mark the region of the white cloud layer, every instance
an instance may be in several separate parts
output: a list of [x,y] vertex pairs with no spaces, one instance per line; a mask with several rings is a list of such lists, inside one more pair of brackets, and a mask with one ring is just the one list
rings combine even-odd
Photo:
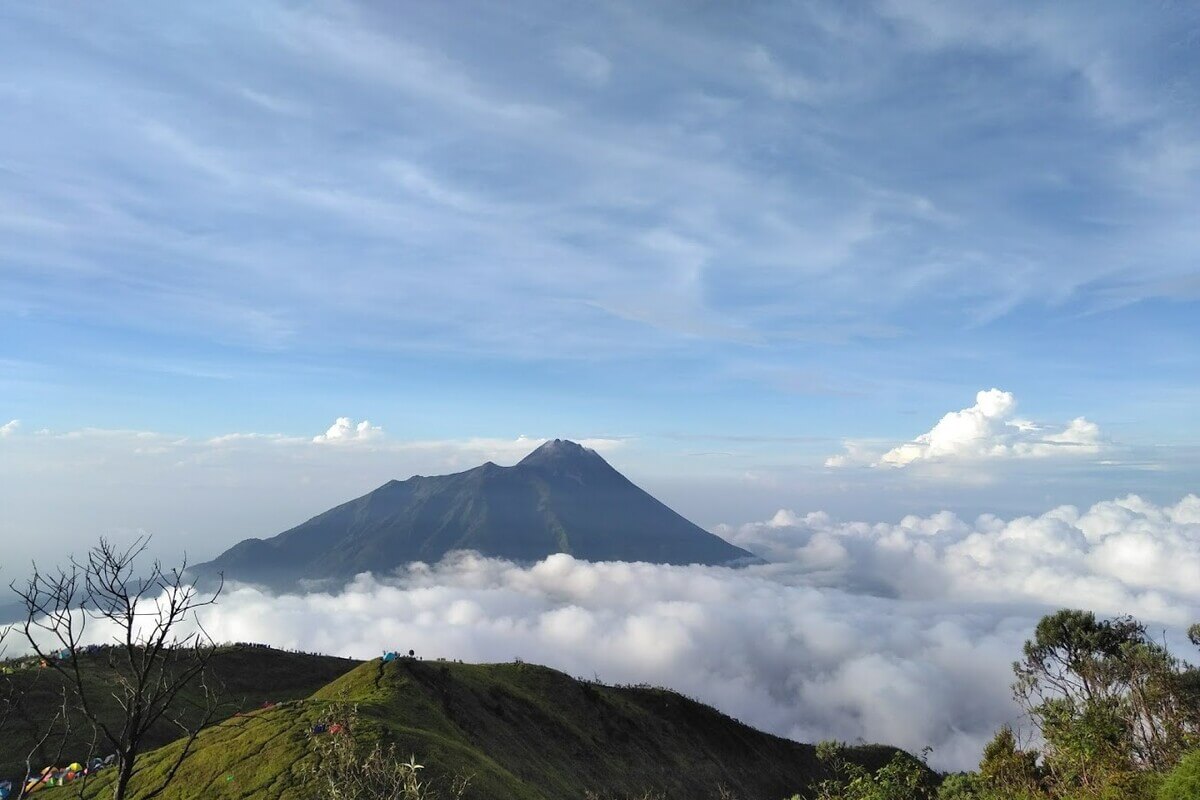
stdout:
[[1086,510],[1061,505],[1040,515],[1004,520],[989,514],[968,523],[946,510],[926,517],[908,516],[896,523],[837,522],[822,511],[804,515],[782,509],[769,521],[717,528],[718,534],[799,575],[808,583],[903,599],[1077,606],[1112,614],[1127,613],[1179,626],[1200,615],[1200,498],[1191,493],[1173,505],[1157,505],[1134,495],[1095,504]]
[[[913,749],[934,745],[934,763],[949,767],[973,764],[996,722],[1014,718],[1008,695],[1008,662],[1036,617],[1020,610],[978,610],[965,605],[890,600],[786,582],[768,568],[740,570],[625,563],[588,563],[560,554],[528,567],[466,553],[434,566],[418,566],[391,580],[363,575],[342,593],[272,596],[248,587],[231,587],[204,620],[205,628],[219,640],[249,641],[371,658],[388,649],[414,649],[424,658],[457,658],[477,662],[523,660],[550,665],[573,675],[613,682],[662,684],[710,704],[758,728],[806,742],[831,737],[885,741]],[[104,633],[93,629],[89,634],[100,642]]]
[[14,419],[3,425],[0,425],[0,438],[6,438],[16,432],[20,425],[20,420]]
[[657,683],[675,688],[763,729],[807,742],[832,737],[887,742],[913,750],[934,746],[933,764],[950,769],[976,764],[983,745],[999,725],[1018,721],[1010,696],[1010,665],[1041,614],[1061,606],[1087,607],[1106,614],[1130,612],[1178,632],[1200,616],[1200,496],[1189,495],[1173,506],[1157,506],[1133,496],[1097,504],[1084,512],[1064,506],[1035,517],[1006,521],[988,516],[968,525],[949,513],[907,518],[896,524],[835,523],[822,513],[800,516],[782,510],[772,520],[720,532],[772,561],[746,569],[582,562],[559,554],[528,568],[464,553],[435,566],[417,565],[392,578],[361,577],[341,594],[271,597],[250,588],[235,588],[206,623],[218,636],[372,657],[385,648],[414,648],[425,656],[487,661],[521,658],[609,681]]
[[1016,400],[1012,393],[994,388],[978,392],[974,406],[946,414],[931,430],[876,457],[860,443],[846,442],[846,452],[826,459],[825,466],[834,468],[866,463],[872,467],[903,468],[921,462],[983,461],[997,459],[1065,457],[1097,454],[1102,448],[1099,426],[1082,417],[1075,418],[1060,431],[1052,431],[1041,425],[1015,416]]

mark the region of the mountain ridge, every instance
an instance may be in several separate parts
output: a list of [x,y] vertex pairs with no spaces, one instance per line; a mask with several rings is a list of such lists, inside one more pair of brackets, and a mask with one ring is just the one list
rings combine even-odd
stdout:
[[568,440],[555,439],[542,444],[510,468],[488,462],[458,473],[388,481],[373,491],[332,508],[269,539],[246,539],[192,571],[201,576],[223,575],[227,579],[283,588],[301,581],[346,580],[361,572],[387,572],[416,561],[435,562],[453,550],[475,550],[484,555],[528,563],[558,552],[593,561],[647,561],[672,564],[738,564],[754,559],[749,553],[696,526],[632,483],[595,451]]
[[[313,729],[334,708],[352,706],[359,716],[355,732],[365,744],[377,741],[396,745],[401,759],[412,753],[435,783],[457,776],[471,776],[468,800],[578,800],[591,791],[602,797],[634,797],[653,791],[668,800],[715,800],[722,785],[744,800],[778,800],[798,792],[810,797],[815,782],[829,776],[814,747],[757,730],[710,707],[667,689],[645,686],[614,686],[579,680],[551,668],[520,662],[477,664],[402,658],[384,664],[379,658],[351,668],[304,699],[290,700],[217,723],[203,732],[162,800],[193,800],[197,798],[271,798],[275,800],[308,800],[317,788],[309,771],[316,758]],[[133,784],[136,792],[160,779],[183,743],[178,741],[146,754]],[[849,749],[848,759],[873,770],[888,762],[899,750],[887,746],[863,745]],[[102,798],[110,790],[111,773],[101,773],[85,796]],[[73,786],[44,789],[47,799],[72,796]]]

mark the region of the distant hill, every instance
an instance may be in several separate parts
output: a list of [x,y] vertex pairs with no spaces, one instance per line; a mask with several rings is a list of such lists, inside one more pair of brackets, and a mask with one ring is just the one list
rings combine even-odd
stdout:
[[[213,683],[223,687],[222,694],[227,705],[221,709],[224,716],[256,708],[264,702],[305,698],[361,663],[352,659],[287,652],[259,646],[229,646],[217,650],[211,664]],[[0,689],[7,695],[10,680],[16,707],[0,737],[0,779],[20,777],[24,774],[26,758],[61,708],[64,680],[55,670],[31,667],[0,676]],[[96,654],[80,656],[81,673],[85,684],[98,704],[97,711],[107,719],[119,719],[116,702],[105,689],[113,674],[107,663],[107,650]],[[71,715],[63,753],[70,756],[65,763],[86,757],[93,734],[80,715]],[[57,723],[52,729],[54,733],[32,756],[35,769],[48,766],[62,740],[63,725]],[[151,731],[148,739],[152,747],[165,744],[177,738],[180,731],[168,722]],[[193,695],[186,692],[179,698],[182,706],[193,700]],[[19,662],[11,661],[0,665],[11,667]]]
[[490,462],[459,474],[392,481],[362,497],[336,507],[270,539],[247,539],[194,571],[201,575],[223,574],[228,579],[290,589],[301,579],[347,579],[363,571],[386,572],[412,561],[435,562],[452,550],[468,549],[517,561],[534,561],[560,551],[588,561],[644,561],[675,564],[725,564],[754,559],[751,554],[696,526],[629,481],[595,452],[570,441],[554,440],[536,449],[514,467],[502,467]]
[[[404,757],[412,753],[434,780],[458,774],[472,775],[468,800],[582,800],[587,790],[622,799],[651,789],[673,800],[715,800],[720,784],[733,791],[739,800],[776,800],[806,791],[822,774],[814,747],[761,733],[706,706],[664,689],[617,688],[582,682],[548,668],[519,663],[482,665],[402,659],[385,664],[378,660],[363,664],[304,700],[230,719],[204,732],[163,800],[192,800],[196,798],[249,798],[300,800],[306,796],[305,768],[314,758],[310,729],[331,701],[356,703],[361,723],[358,734],[394,742]],[[873,769],[884,764],[897,750],[866,745],[850,750],[851,758]],[[179,745],[175,743],[147,756],[141,781],[153,780]],[[108,778],[101,778],[87,793],[89,797],[105,797]],[[45,790],[47,800],[68,796],[69,788]]]

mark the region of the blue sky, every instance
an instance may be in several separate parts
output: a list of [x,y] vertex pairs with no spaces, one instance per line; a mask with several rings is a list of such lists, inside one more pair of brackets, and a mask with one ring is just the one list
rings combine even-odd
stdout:
[[[1136,491],[1173,499],[1197,486],[1200,304],[1200,11],[1188,4],[838,3],[373,4],[217,2],[185,6],[8,4],[0,12],[0,422],[19,420],[0,444],[9,451],[10,507],[33,518],[28,474],[75,492],[86,479],[62,467],[80,454],[45,438],[70,434],[127,431],[198,443],[235,432],[309,440],[343,415],[380,426],[391,447],[426,441],[463,453],[466,441],[555,436],[619,440],[613,461],[706,525],[765,518],[780,505],[877,516],[942,507],[1024,513]],[[843,469],[824,466],[850,440],[878,454],[922,434],[993,386],[1013,394],[1021,417],[1049,437],[1079,416],[1099,427],[1098,442],[1059,458],[965,457],[963,469],[878,469],[870,454]],[[327,500],[384,475],[436,470],[457,458],[400,458],[385,447],[369,466],[340,454],[325,495],[295,488],[270,497]],[[101,460],[114,475],[137,474],[115,450]],[[230,477],[264,461],[229,459]]]

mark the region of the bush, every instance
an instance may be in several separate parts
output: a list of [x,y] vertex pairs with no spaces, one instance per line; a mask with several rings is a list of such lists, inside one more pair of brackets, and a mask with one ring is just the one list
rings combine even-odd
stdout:
[[406,761],[398,754],[394,745],[386,745],[375,737],[361,735],[362,726],[356,707],[338,703],[332,706],[314,728],[309,740],[317,754],[316,763],[307,770],[315,791],[312,800],[441,800],[444,796],[451,800],[462,800],[470,780],[464,777],[456,778],[446,789],[446,795],[422,775],[423,768],[411,755]]
[[977,774],[963,773],[947,775],[939,788],[937,800],[977,800],[984,796],[982,783]]
[[1179,764],[1167,775],[1158,793],[1158,800],[1195,800],[1200,797],[1200,750],[1192,752],[1183,758]]

